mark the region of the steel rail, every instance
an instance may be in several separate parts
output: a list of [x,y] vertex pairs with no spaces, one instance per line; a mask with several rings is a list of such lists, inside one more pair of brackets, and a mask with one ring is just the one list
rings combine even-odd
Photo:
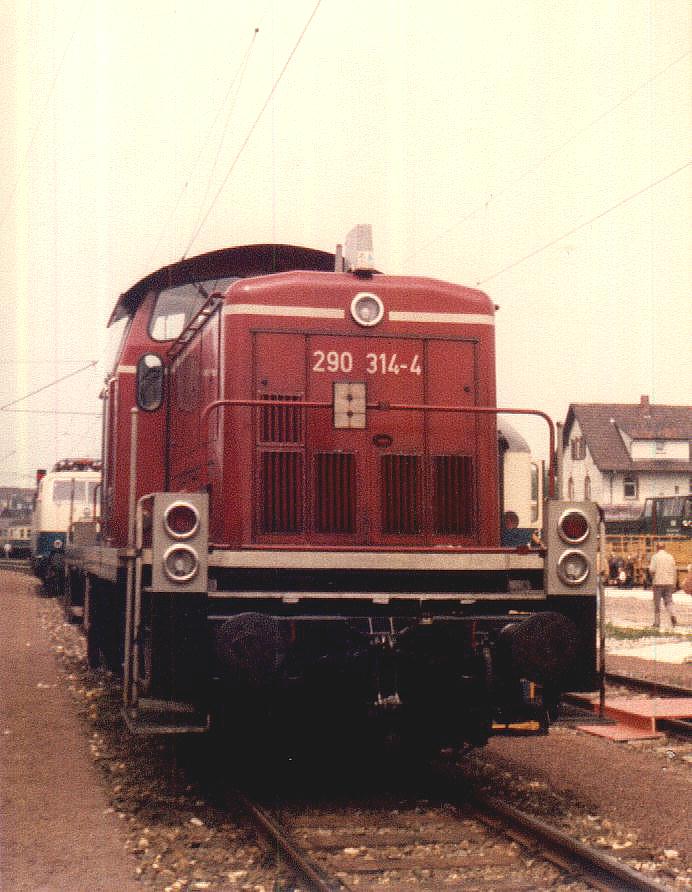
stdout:
[[606,892],[625,889],[635,892],[660,892],[669,888],[624,864],[613,857],[605,854],[571,837],[562,831],[499,800],[474,792],[466,795],[477,814],[485,822],[499,830],[514,837],[521,844],[535,847],[537,842],[541,845],[541,855],[564,869],[575,869],[597,888]]
[[[692,690],[686,687],[664,682],[654,681],[618,673],[606,673],[605,680],[612,684],[617,684],[655,696],[658,695],[673,698],[692,698]],[[689,739],[692,735],[692,722],[684,719],[662,718],[657,720],[657,727],[683,739]]]
[[572,837],[563,831],[504,802],[469,787],[463,776],[456,769],[438,763],[432,766],[433,775],[440,786],[440,794],[461,807],[469,806],[480,820],[524,846],[538,851],[542,857],[564,870],[576,871],[602,892],[619,892],[624,889],[633,892],[671,892],[670,888]]
[[[478,792],[465,790],[460,795],[461,805],[471,806],[475,817],[497,832],[509,837],[524,847],[538,851],[543,858],[563,870],[577,873],[602,892],[618,892],[624,888],[633,892],[671,892],[670,887],[633,869],[614,858],[577,840],[555,827],[524,813],[508,804]],[[318,892],[342,892],[351,888],[342,881],[331,879],[321,868],[287,838],[288,834],[268,813],[241,793],[235,793],[234,798],[246,811],[254,823],[296,873],[309,883],[309,889]],[[458,784],[458,778],[445,771],[446,783]],[[449,798],[449,789],[447,785],[444,798]]]
[[660,694],[671,697],[692,697],[692,690],[685,687],[669,683],[650,680],[627,675],[620,673],[606,672],[605,676],[605,680],[612,684],[620,684],[624,686],[633,688],[644,692]]
[[692,737],[692,722],[681,719],[657,719],[657,727],[668,732],[672,735],[684,739],[688,739]]
[[31,569],[29,560],[19,559],[0,559],[0,570],[9,570],[17,572],[29,574],[31,573]]
[[271,815],[241,792],[235,790],[230,797],[244,809],[252,821],[268,841],[279,851],[280,855],[290,866],[293,871],[309,884],[310,892],[348,892],[349,887],[342,882],[331,878],[297,846],[291,842],[286,831]]

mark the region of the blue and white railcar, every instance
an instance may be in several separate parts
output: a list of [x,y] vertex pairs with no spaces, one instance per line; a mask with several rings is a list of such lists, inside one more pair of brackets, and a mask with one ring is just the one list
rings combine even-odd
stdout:
[[66,459],[57,463],[50,472],[37,471],[37,488],[33,513],[31,543],[31,563],[34,574],[44,580],[51,555],[57,550],[63,550],[75,522],[96,520],[99,516],[98,492],[101,481],[101,462],[89,459]]
[[543,482],[543,466],[532,455],[527,441],[503,418],[498,424],[499,453],[501,465],[501,504],[503,513],[511,511],[517,515],[519,529],[526,532],[527,543],[533,532],[542,528]]

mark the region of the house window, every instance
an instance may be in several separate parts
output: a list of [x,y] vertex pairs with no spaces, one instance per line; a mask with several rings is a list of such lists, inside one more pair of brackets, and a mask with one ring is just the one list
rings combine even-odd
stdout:
[[661,454],[665,453],[665,442],[661,440],[657,440],[655,443],[655,450],[656,454]]
[[631,499],[636,499],[638,494],[638,483],[636,475],[626,475],[623,482],[624,498]]
[[574,500],[575,496],[575,492],[574,481],[571,475],[568,480],[568,500]]
[[591,481],[589,476],[587,475],[584,481],[584,500],[591,500]]
[[584,438],[580,436],[572,438],[570,442],[572,460],[583,460],[586,455],[586,448]]

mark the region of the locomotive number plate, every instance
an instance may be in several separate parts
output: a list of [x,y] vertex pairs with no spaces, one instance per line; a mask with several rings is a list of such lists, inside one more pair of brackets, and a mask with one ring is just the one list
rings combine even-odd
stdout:
[[364,372],[371,375],[402,374],[411,374],[419,376],[423,373],[419,354],[401,355],[394,352],[368,353],[364,356],[364,368],[359,368],[360,364],[350,351],[331,351],[315,350],[312,355],[313,360],[312,371],[316,373],[360,373]]

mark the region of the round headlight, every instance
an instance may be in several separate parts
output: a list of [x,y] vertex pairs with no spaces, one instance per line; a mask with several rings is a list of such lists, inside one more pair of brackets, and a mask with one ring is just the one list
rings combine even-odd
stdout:
[[179,539],[184,539],[189,538],[195,534],[199,528],[200,518],[197,509],[189,503],[185,502],[173,502],[165,511],[163,517],[164,526],[167,533],[174,538]]
[[564,584],[576,586],[581,584],[585,581],[589,574],[590,568],[590,562],[584,553],[578,550],[571,550],[562,554],[557,564],[557,573],[560,579]]
[[199,567],[199,560],[196,551],[188,545],[173,545],[163,554],[163,566],[165,574],[172,582],[181,583],[189,582],[197,574]]
[[587,537],[589,533],[589,521],[584,513],[575,509],[569,509],[562,514],[558,523],[558,531],[561,538],[569,544],[577,544],[583,542]]
[[354,297],[351,304],[351,312],[352,316],[357,323],[363,326],[373,326],[377,324],[382,320],[384,313],[384,307],[380,298],[375,294],[368,292],[361,292]]

